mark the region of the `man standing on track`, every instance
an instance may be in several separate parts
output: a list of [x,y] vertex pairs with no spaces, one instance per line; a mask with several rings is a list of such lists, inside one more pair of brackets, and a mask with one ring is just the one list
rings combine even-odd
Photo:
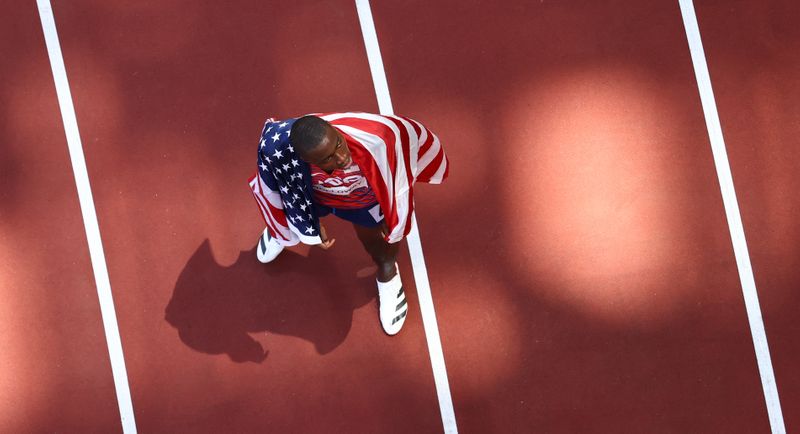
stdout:
[[336,240],[329,237],[319,218],[331,214],[353,223],[358,238],[377,266],[377,279],[380,323],[388,335],[398,334],[406,318],[408,308],[396,260],[400,242],[410,230],[414,207],[413,194],[415,181],[439,184],[448,176],[448,160],[436,136],[419,123],[409,118],[361,113],[333,113],[278,121],[268,119],[262,131],[258,155],[259,172],[250,181],[251,188],[267,225],[257,247],[258,260],[265,263],[270,262],[286,247],[301,242],[330,249]]

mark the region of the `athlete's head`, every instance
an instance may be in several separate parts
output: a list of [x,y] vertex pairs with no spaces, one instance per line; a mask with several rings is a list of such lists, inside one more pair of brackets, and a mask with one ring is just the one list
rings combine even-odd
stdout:
[[326,121],[318,117],[309,115],[297,119],[292,126],[290,136],[290,142],[303,160],[320,168],[329,173],[337,169],[343,169],[349,167],[352,163],[352,157],[344,137]]

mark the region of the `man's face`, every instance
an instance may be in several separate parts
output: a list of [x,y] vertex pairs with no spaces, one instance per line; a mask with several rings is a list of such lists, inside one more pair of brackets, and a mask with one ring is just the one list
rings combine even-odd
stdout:
[[300,155],[303,160],[320,168],[326,172],[330,173],[337,169],[344,169],[352,165],[352,157],[345,139],[337,130],[328,125],[326,134],[318,145],[308,153]]

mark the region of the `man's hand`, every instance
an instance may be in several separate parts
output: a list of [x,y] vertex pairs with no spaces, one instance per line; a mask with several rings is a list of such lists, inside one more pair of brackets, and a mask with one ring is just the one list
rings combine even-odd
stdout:
[[323,242],[319,245],[322,249],[326,250],[332,247],[336,240],[332,238],[328,238],[327,233],[327,232],[324,226],[320,223],[320,237],[322,241]]

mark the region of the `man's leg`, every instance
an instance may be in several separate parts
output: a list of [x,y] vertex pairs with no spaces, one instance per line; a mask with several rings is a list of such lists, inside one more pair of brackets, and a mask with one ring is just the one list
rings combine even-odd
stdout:
[[381,225],[372,228],[354,224],[354,227],[358,237],[365,249],[378,267],[377,278],[378,282],[388,282],[398,273],[395,265],[400,243],[389,243],[384,239],[385,227]]
[[408,307],[402,283],[396,265],[396,260],[399,247],[399,243],[390,244],[384,240],[385,227],[379,226],[371,228],[354,224],[357,236],[378,267],[377,276],[379,307],[379,318],[384,331],[389,335],[396,335],[402,327],[408,312]]

